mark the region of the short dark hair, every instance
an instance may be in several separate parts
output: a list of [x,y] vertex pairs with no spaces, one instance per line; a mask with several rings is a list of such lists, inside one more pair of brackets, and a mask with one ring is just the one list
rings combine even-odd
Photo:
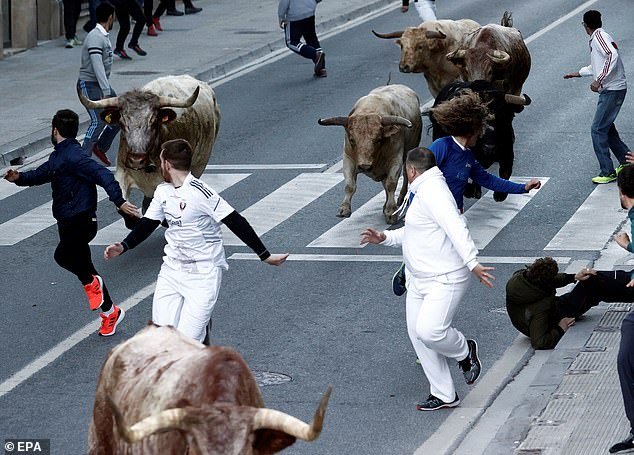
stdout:
[[422,147],[417,147],[410,150],[407,154],[406,161],[406,165],[414,167],[418,172],[422,173],[430,169],[436,165],[435,155],[429,149]]
[[190,171],[193,153],[192,148],[188,141],[181,139],[174,139],[163,143],[161,147],[161,152],[164,160],[169,161],[170,163],[175,169],[183,171]]
[[583,14],[583,21],[587,27],[594,30],[602,27],[601,12],[594,10],[590,10]]
[[624,166],[617,176],[617,184],[622,194],[630,198],[634,198],[634,165],[629,164]]
[[468,136],[481,131],[491,117],[490,111],[479,95],[470,89],[466,89],[461,92],[452,99],[442,102],[435,107],[431,109],[431,114],[434,121],[439,124],[446,133],[451,136]]
[[97,7],[95,12],[96,14],[96,19],[98,23],[103,23],[107,21],[109,17],[113,15],[115,11],[114,6],[107,2],[101,2]]
[[532,284],[543,289],[548,289],[555,288],[555,277],[559,271],[557,263],[552,257],[537,258],[531,265],[527,267],[524,273],[525,278]]
[[78,116],[74,111],[67,109],[57,111],[52,120],[52,127],[56,128],[61,136],[65,138],[76,138],[79,126],[79,120]]

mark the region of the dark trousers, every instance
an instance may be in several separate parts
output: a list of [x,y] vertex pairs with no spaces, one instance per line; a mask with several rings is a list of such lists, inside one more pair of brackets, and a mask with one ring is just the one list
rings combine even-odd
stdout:
[[[289,49],[305,58],[315,61],[317,50],[322,50],[315,30],[315,16],[296,21],[289,22],[285,28],[285,39],[286,45]],[[303,37],[305,43],[300,42]]]
[[617,361],[617,366],[622,394],[626,416],[630,423],[630,432],[634,435],[634,312],[630,312],[625,318],[622,323],[621,330],[621,338],[619,351]]
[[583,281],[579,281],[572,291],[557,298],[557,308],[560,317],[578,317],[600,302],[634,302],[634,288],[629,288],[625,286],[630,280],[630,272],[622,271],[598,271],[597,275]]
[[[60,241],[54,253],[54,258],[58,265],[76,275],[83,285],[90,284],[93,280],[93,275],[98,275],[91,258],[91,251],[88,243],[96,236],[97,230],[97,223],[96,218],[89,214],[84,213],[68,219],[62,220],[58,220],[58,230]],[[104,302],[101,307],[102,311],[108,311],[113,305],[104,281],[103,287],[104,297]]]
[[65,37],[68,41],[76,36],[76,27],[78,19],[80,14],[81,8],[81,0],[63,0],[64,14],[64,19]]
[[175,4],[174,0],[159,0],[159,3],[156,9],[152,15],[153,18],[159,18],[164,14],[166,10],[170,9],[170,10],[175,8]]
[[111,0],[110,2],[115,7],[115,11],[120,28],[117,35],[115,51],[125,50],[124,49],[125,40],[130,30],[130,15],[135,21],[135,25],[132,32],[132,36],[129,42],[129,46],[133,46],[138,44],[138,40],[145,26],[146,20],[142,9],[136,1],[137,0]]

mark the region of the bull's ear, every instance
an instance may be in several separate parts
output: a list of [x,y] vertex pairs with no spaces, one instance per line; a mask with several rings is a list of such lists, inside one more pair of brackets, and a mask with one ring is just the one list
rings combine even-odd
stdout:
[[458,49],[446,55],[446,58],[455,65],[461,67],[465,66],[465,57],[466,51],[462,49]]
[[387,125],[389,126],[384,126],[382,130],[383,134],[383,138],[384,136],[386,138],[398,133],[401,129],[398,125]]
[[107,108],[102,111],[100,115],[102,120],[106,123],[110,125],[119,123],[120,117],[120,110],[117,108]]
[[159,112],[159,117],[161,121],[161,123],[167,123],[172,121],[176,119],[176,112],[173,110],[169,108],[161,108]]

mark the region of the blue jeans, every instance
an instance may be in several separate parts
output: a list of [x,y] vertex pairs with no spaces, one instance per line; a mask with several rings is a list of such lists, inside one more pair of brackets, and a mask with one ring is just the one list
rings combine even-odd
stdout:
[[[91,120],[83,142],[82,147],[87,154],[91,156],[93,147],[96,144],[104,153],[108,151],[115,137],[121,128],[117,125],[109,125],[102,120],[100,116],[103,109],[86,109],[89,115]],[[98,82],[78,80],[77,87],[85,97],[91,100],[101,100],[104,96]],[[117,96],[113,89],[111,96]]]
[[607,176],[611,174],[615,171],[610,154],[610,149],[615,156],[620,164],[626,163],[625,156],[629,150],[626,144],[621,140],[614,124],[617,116],[623,103],[627,89],[622,90],[616,90],[604,91],[599,94],[599,98],[593,122],[591,128],[591,134],[594,151],[599,162],[601,176]]

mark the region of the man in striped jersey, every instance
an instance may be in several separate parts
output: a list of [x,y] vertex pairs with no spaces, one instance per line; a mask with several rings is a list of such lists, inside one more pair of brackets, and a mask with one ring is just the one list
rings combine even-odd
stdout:
[[[621,140],[614,124],[626,95],[627,86],[625,73],[623,64],[619,54],[617,45],[611,36],[602,27],[601,12],[594,10],[589,10],[584,14],[582,24],[586,32],[591,37],[589,42],[591,57],[591,65],[582,68],[577,72],[564,75],[564,79],[586,76],[593,76],[593,80],[590,86],[591,90],[600,94],[595,115],[591,128],[591,134],[594,151],[600,164],[600,174],[592,179],[592,182],[598,184],[610,183],[616,180],[616,176],[626,163],[627,145]],[[615,170],[610,154],[610,149],[620,164]]]
[[104,250],[105,259],[113,258],[136,246],[148,237],[164,219],[167,223],[165,257],[157,281],[153,300],[152,321],[159,325],[172,325],[185,335],[201,342],[205,339],[207,325],[218,296],[223,271],[228,269],[224,251],[220,223],[224,224],[241,240],[259,256],[260,260],[270,265],[282,265],[289,254],[271,254],[248,222],[211,188],[191,174],[192,147],[185,139],[175,139],[162,144],[160,156],[161,168],[165,182],[157,187],[150,205],[143,217],[124,240],[110,245]]

